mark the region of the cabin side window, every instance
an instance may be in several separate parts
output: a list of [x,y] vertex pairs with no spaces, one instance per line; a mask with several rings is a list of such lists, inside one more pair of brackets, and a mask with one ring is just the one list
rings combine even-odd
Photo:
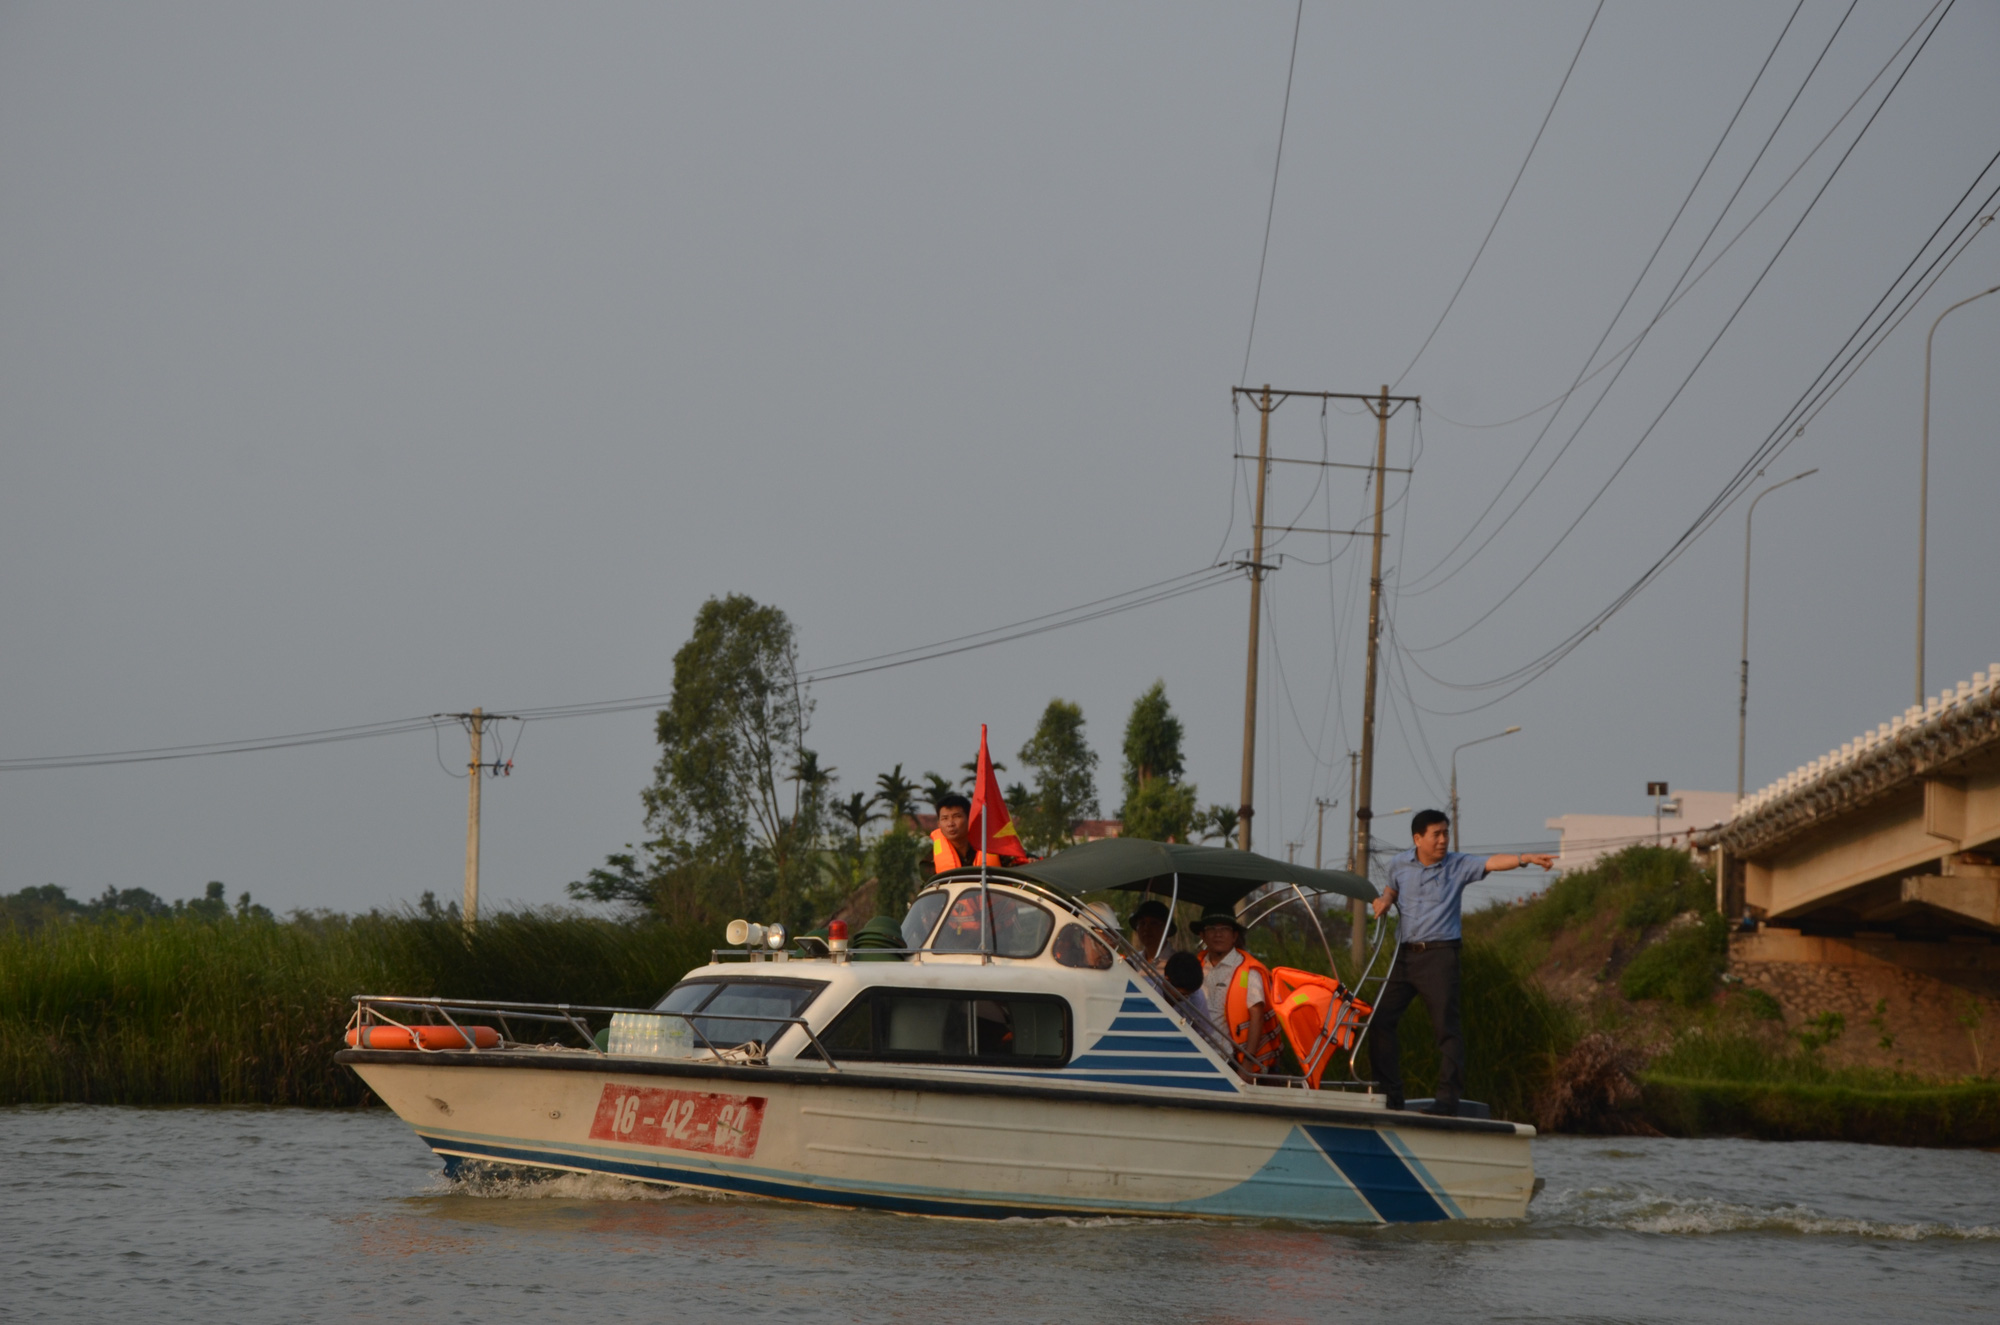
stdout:
[[1079,924],[1071,922],[1065,925],[1058,933],[1051,954],[1059,965],[1080,969],[1109,970],[1113,964],[1113,954],[1106,944]]
[[934,940],[933,951],[944,953],[976,953],[984,950],[982,929],[985,916],[984,900],[990,895],[992,916],[992,950],[996,955],[1013,958],[1031,958],[1041,953],[1055,924],[1051,913],[1039,905],[1002,892],[973,887],[959,892]]
[[1000,1064],[1040,1067],[1058,1067],[1070,1057],[1070,1019],[1067,1001],[1055,996],[905,990],[878,988],[862,993],[818,1039],[835,1059],[911,1062]]

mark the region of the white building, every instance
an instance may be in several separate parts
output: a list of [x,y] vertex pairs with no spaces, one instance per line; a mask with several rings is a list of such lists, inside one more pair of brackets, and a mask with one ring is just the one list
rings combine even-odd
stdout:
[[1556,868],[1564,872],[1588,869],[1602,858],[1635,844],[1655,844],[1692,850],[1692,833],[1727,821],[1735,811],[1736,798],[1733,792],[1681,791],[1663,800],[1658,822],[1651,812],[1639,815],[1600,815],[1572,814],[1546,819],[1546,827],[1559,833],[1560,845]]

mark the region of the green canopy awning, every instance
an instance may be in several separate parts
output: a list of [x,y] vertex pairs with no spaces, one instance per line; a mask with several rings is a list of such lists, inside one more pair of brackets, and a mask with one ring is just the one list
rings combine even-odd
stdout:
[[[1085,843],[1036,862],[1005,867],[1005,871],[1074,894],[1114,890],[1150,892],[1164,898],[1173,894],[1177,875],[1180,900],[1210,910],[1232,910],[1241,899],[1264,884],[1278,882],[1364,900],[1374,900],[1378,891],[1365,879],[1346,871],[1320,870],[1294,865],[1240,850],[1113,837]],[[976,875],[976,868],[952,872]]]

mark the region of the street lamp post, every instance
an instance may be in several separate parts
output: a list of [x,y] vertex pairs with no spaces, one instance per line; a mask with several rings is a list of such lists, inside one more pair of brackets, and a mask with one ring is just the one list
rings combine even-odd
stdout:
[[1462,749],[1519,732],[1522,728],[1517,724],[1501,732],[1461,744],[1452,750],[1449,801],[1449,812],[1452,850],[1457,852],[1459,845],[1459,808],[1456,772],[1456,754]]
[[1751,524],[1757,504],[1765,497],[1781,488],[1818,472],[1815,467],[1773,485],[1757,495],[1750,504],[1746,517],[1745,560],[1739,688],[1739,735],[1737,761],[1736,797],[1739,803],[1743,799],[1745,788],[1745,757],[1747,725],[1748,645],[1751,550]]
[[1919,564],[1916,633],[1916,664],[1914,703],[1921,708],[1925,702],[1925,634],[1928,482],[1928,441],[1929,435],[1932,338],[1943,319],[1955,310],[1986,296],[2000,292],[2000,285],[1979,292],[1948,307],[1935,319],[1926,338],[1924,393],[1923,397],[1920,488]]

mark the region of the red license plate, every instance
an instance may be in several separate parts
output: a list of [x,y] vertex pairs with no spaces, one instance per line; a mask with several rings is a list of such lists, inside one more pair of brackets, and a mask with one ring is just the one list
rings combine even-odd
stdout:
[[590,1132],[591,1138],[743,1158],[754,1156],[766,1102],[765,1098],[606,1084]]

